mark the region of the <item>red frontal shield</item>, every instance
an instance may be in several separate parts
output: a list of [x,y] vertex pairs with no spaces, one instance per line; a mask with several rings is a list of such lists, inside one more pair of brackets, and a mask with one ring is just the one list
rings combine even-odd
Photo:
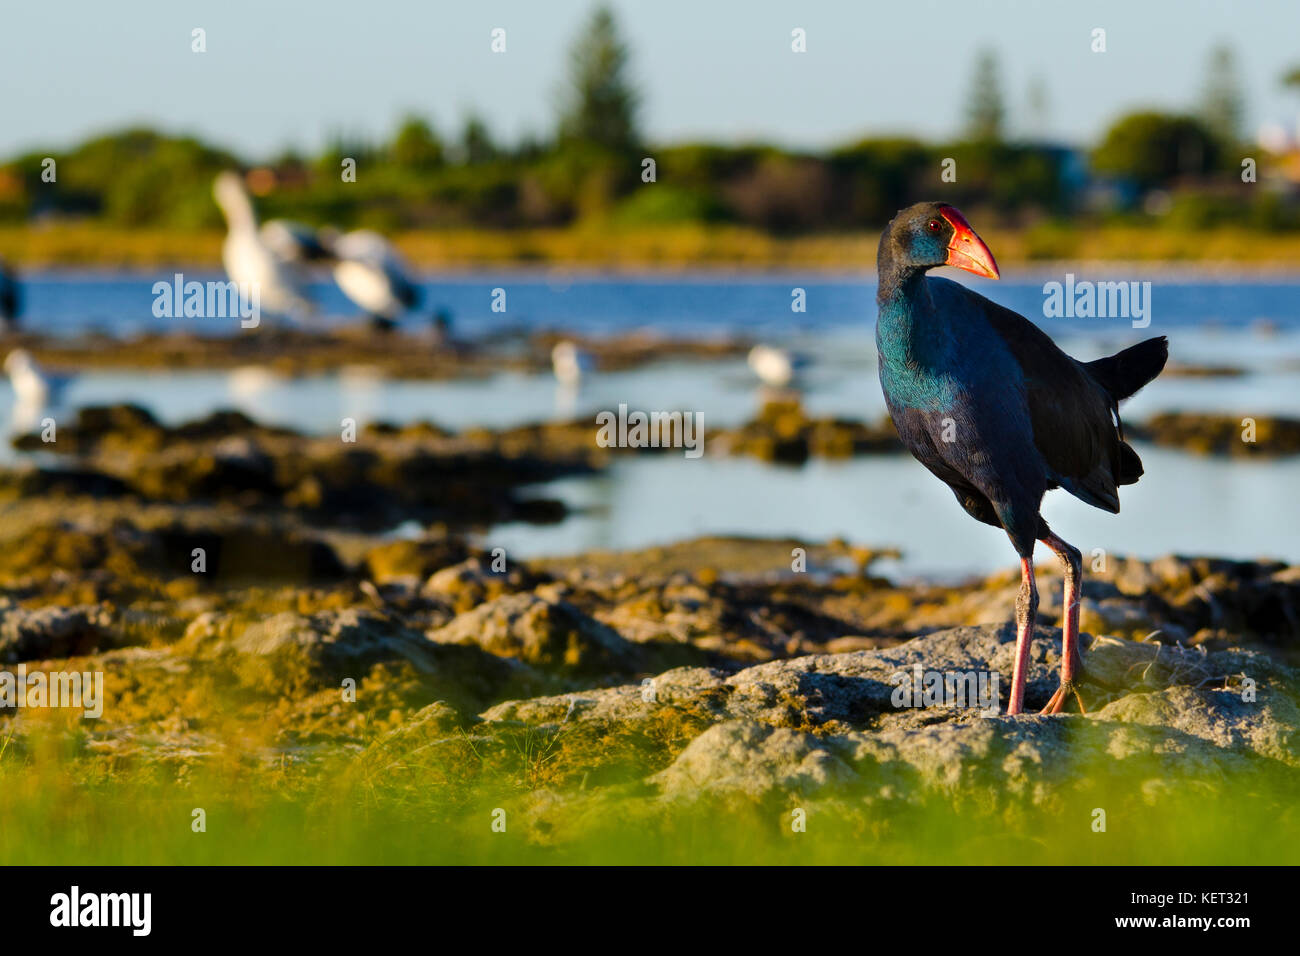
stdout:
[[948,247],[948,256],[946,264],[980,276],[996,279],[1000,278],[1000,272],[991,252],[958,210],[950,206],[941,206],[940,212],[953,228],[953,235]]

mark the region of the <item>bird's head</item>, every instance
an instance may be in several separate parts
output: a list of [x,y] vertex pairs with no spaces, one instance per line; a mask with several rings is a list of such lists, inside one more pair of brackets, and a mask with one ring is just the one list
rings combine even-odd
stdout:
[[236,172],[225,170],[218,174],[214,181],[213,192],[215,200],[229,221],[244,223],[244,221],[255,224],[252,204],[241,176]]
[[1000,274],[992,253],[957,209],[944,203],[927,202],[917,204],[900,211],[886,228],[881,241],[881,263],[888,262],[897,268],[923,271],[936,266],[949,265],[984,277],[998,279]]
[[244,194],[244,187],[241,177],[235,172],[228,170],[224,170],[215,177],[213,188],[214,195],[218,202],[223,204],[236,199]]
[[8,353],[4,362],[4,370],[9,376],[31,370],[35,367],[31,354],[26,349],[15,349]]
[[552,363],[568,365],[577,363],[579,359],[579,353],[576,345],[569,341],[560,341],[553,346],[552,353]]

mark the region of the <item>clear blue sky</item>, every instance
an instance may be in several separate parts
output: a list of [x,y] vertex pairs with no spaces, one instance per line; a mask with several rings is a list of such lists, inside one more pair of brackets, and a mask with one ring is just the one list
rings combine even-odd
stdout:
[[[1052,116],[1046,132],[1075,143],[1091,140],[1121,111],[1142,105],[1188,108],[1201,89],[1208,51],[1220,38],[1233,44],[1247,95],[1249,129],[1267,120],[1295,124],[1300,98],[1280,90],[1278,76],[1300,60],[1300,0],[1131,0],[1073,3],[1042,0],[613,0],[645,95],[643,125],[653,141],[756,139],[812,148],[886,132],[942,137],[958,128],[975,50],[989,45],[999,53],[1012,122],[1022,119],[1030,77],[1043,78]],[[459,129],[464,113],[475,107],[505,141],[551,128],[567,45],[593,6],[592,0],[362,0],[177,2],[173,0],[66,0],[56,3],[2,1],[0,23],[0,156],[41,145],[65,146],[90,133],[137,123],[196,133],[253,158],[290,146],[314,149],[336,130],[379,138],[409,109],[427,114],[444,134]],[[508,53],[490,53],[490,30],[506,28]],[[1107,29],[1108,53],[1089,52],[1092,28]],[[790,52],[790,30],[807,29],[808,53]],[[206,28],[208,52],[190,53],[190,30]]]

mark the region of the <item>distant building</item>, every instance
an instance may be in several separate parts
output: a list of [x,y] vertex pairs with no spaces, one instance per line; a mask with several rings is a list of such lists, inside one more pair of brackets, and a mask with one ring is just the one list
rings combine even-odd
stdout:
[[1258,176],[1260,182],[1280,189],[1290,196],[1300,196],[1300,121],[1298,119],[1296,129],[1290,133],[1282,123],[1268,123],[1261,127],[1257,135],[1257,143],[1268,156],[1267,160],[1263,157],[1255,157],[1259,162]]

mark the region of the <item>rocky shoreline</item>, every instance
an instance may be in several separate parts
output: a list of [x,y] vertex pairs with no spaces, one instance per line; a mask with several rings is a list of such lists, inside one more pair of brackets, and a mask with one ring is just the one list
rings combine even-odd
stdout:
[[[882,794],[906,787],[1054,801],[1073,786],[1071,774],[1145,774],[1145,780],[1268,776],[1299,765],[1300,567],[1207,558],[1117,559],[1107,572],[1088,574],[1084,589],[1087,716],[1008,718],[974,700],[899,707],[895,691],[912,672],[1007,676],[1011,661],[1013,582],[1002,574],[956,586],[892,583],[870,573],[878,553],[837,543],[807,543],[810,572],[790,571],[791,540],[700,539],[669,549],[501,564],[453,532],[419,542],[332,539],[221,519],[198,531],[178,526],[166,508],[137,520],[81,501],[56,516],[38,508],[6,527],[0,578],[0,660],[7,669],[104,672],[107,686],[102,718],[78,728],[80,760],[91,766],[153,765],[196,768],[223,758],[233,733],[251,738],[250,758],[310,776],[342,761],[367,778],[378,775],[393,799],[459,805],[470,780],[526,796],[543,785],[561,800],[735,796]],[[1027,703],[1041,707],[1054,688],[1060,631],[1042,626],[1034,644]],[[168,560],[197,541],[211,545],[221,571],[198,573]],[[3,710],[7,745],[22,755],[41,720]],[[1042,619],[1059,616],[1059,578],[1044,569]],[[544,773],[518,757],[522,740],[548,741]],[[260,554],[265,563],[238,573],[225,562]]]
[[[554,477],[595,473],[620,451],[595,446],[591,426],[577,423],[455,433],[429,425],[362,427],[354,443],[261,426],[233,412],[169,428],[133,406],[84,409],[51,447],[23,438],[18,447],[46,453],[0,473],[0,671],[102,673],[102,715],[84,722],[57,710],[0,709],[0,736],[10,763],[35,760],[52,734],[80,779],[109,779],[126,772],[182,782],[224,766],[240,787],[298,789],[339,779],[380,808],[446,821],[486,803],[524,821],[532,841],[560,847],[595,815],[657,826],[686,806],[726,808],[820,807],[845,827],[868,827],[883,814],[975,801],[983,813],[1058,812],[1083,802],[1151,810],[1176,786],[1211,800],[1244,787],[1293,831],[1300,748],[1300,566],[1181,555],[1146,561],[1115,556],[1084,575],[1085,715],[1007,718],[989,698],[950,700],[954,682],[1009,682],[1015,582],[1010,572],[954,584],[887,580],[874,566],[897,552],[841,541],[705,538],[657,548],[524,561],[491,546],[489,528],[502,521],[560,521],[565,508],[529,489]],[[888,441],[854,424],[847,438],[789,405],[771,405],[758,422],[717,436],[715,448],[750,454],[773,434],[831,455]],[[1034,643],[1027,704],[1041,707],[1055,687],[1060,631],[1042,626]],[[1061,577],[1049,563],[1040,570],[1041,622],[1060,620]],[[916,695],[900,703],[896,694],[915,675]],[[399,524],[421,529],[417,536],[393,536]]]
[[550,372],[552,347],[562,339],[574,342],[590,355],[599,371],[617,371],[664,360],[711,361],[744,356],[752,344],[737,338],[673,338],[650,332],[635,332],[612,337],[592,337],[510,328],[469,341],[429,323],[426,327],[387,333],[377,332],[366,325],[341,325],[331,329],[263,328],[226,336],[201,335],[190,332],[147,332],[128,337],[90,334],[59,338],[30,334],[0,334],[0,350],[27,349],[42,364],[55,369],[100,370],[225,370],[257,365],[285,377],[330,373],[359,365],[388,378],[407,380],[441,380],[482,377],[499,372]]

